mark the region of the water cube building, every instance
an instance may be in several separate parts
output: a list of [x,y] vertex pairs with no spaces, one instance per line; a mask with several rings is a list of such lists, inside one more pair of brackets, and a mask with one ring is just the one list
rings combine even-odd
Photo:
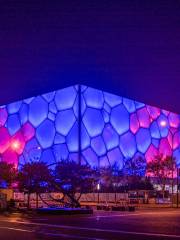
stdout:
[[116,163],[119,169],[123,168],[126,159],[142,156],[149,162],[156,154],[161,153],[164,155],[173,155],[176,159],[178,165],[180,165],[180,115],[155,107],[129,99],[85,86],[80,85],[76,85],[59,90],[5,105],[0,107],[0,159],[9,162],[14,163],[17,167],[26,162],[33,161],[43,161],[52,166],[63,159],[69,159],[89,164],[93,167],[110,166]]

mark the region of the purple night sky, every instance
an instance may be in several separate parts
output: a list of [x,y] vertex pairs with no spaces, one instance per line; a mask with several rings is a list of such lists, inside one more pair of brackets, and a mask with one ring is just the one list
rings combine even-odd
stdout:
[[0,2],[0,77],[1,81],[0,96],[0,104],[24,98],[79,83],[87,85],[163,108],[180,113],[179,93],[180,89],[179,73],[180,69],[180,1],[138,1],[118,1],[114,0],[108,1],[71,1],[52,1],[42,0],[20,1],[5,0]]

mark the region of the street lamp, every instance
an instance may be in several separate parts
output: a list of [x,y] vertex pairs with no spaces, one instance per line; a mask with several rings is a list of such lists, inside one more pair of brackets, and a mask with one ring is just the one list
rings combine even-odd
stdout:
[[100,187],[100,183],[97,184],[98,197],[98,205],[99,203],[99,195]]
[[179,182],[180,172],[180,168],[177,168],[177,204],[176,206],[178,209],[179,205]]

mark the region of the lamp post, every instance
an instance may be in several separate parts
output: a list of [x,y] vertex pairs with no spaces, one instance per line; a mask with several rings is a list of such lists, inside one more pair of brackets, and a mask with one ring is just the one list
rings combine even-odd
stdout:
[[[31,162],[30,153],[30,152],[34,150],[35,152],[35,150],[39,152],[40,150],[41,152],[41,147],[39,146],[35,146],[37,147],[33,147],[28,150],[24,149],[24,155],[25,161],[29,162],[30,160]],[[39,198],[37,192],[36,195],[36,210],[39,206]],[[30,195],[28,192],[28,209],[30,206],[31,200]],[[39,157],[37,157],[35,158],[39,160]]]
[[97,184],[98,197],[98,205],[99,203],[99,195],[100,187],[100,183]]
[[179,180],[180,170],[178,167],[177,169],[177,204],[176,206],[178,209],[179,205]]
[[172,189],[171,198],[172,208],[173,206],[173,200],[174,186],[174,182],[173,169],[172,170]]

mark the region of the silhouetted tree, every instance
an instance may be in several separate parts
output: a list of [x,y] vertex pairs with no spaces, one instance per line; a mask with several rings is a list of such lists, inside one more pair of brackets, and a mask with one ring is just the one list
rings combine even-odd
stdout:
[[82,193],[84,193],[91,192],[95,183],[96,177],[96,171],[92,169],[89,165],[81,165],[79,164],[74,161],[68,160],[64,160],[56,164],[56,166],[54,172],[54,185],[56,190],[63,193],[68,199],[69,200],[69,204],[73,207],[80,207],[79,199],[80,199]]
[[1,162],[0,163],[0,187],[7,188],[5,187],[9,187],[16,181],[17,175],[17,171],[14,165],[15,164],[10,164],[4,161],[3,161]]
[[100,169],[100,180],[102,185],[101,189],[105,191],[116,192],[122,192],[130,190],[139,190],[137,189],[143,190],[150,190],[154,189],[148,177],[144,176],[146,175],[146,161],[143,157],[139,156],[139,157],[125,160],[124,168],[120,169],[116,161],[112,166],[105,167]]
[[161,185],[163,194],[163,198],[164,198],[165,188],[165,186],[168,182],[170,178],[172,178],[174,172],[176,168],[176,162],[174,157],[172,156],[164,156],[161,154],[156,156],[155,156],[153,160],[147,163],[147,172],[150,176],[155,178],[158,182],[159,185]]
[[[126,181],[126,186],[127,190],[142,189],[146,189],[144,188],[148,187],[148,189],[152,189],[152,186],[149,181],[148,178],[145,177],[146,173],[146,159],[141,156],[139,156],[134,158],[128,159],[125,162],[123,171]],[[150,184],[147,184],[148,183]]]
[[18,174],[19,188],[22,191],[26,194],[28,195],[28,200],[27,205],[29,209],[30,207],[30,194],[35,193],[36,193],[37,198],[40,193],[42,193],[48,191],[50,186],[50,181],[51,183],[52,179],[51,173],[46,163],[42,162],[30,162],[32,163],[27,163],[23,165],[20,169]]
[[116,162],[111,166],[105,167],[101,167],[99,171],[99,182],[100,182],[102,186],[101,185],[102,190],[106,191],[115,192],[116,192],[119,186],[122,185],[123,185],[123,173],[121,168],[120,170],[118,163]]
[[127,176],[131,176],[140,177],[145,176],[146,168],[146,162],[145,158],[141,157],[143,156],[139,156],[137,157],[128,159],[125,161],[124,170],[124,174]]

